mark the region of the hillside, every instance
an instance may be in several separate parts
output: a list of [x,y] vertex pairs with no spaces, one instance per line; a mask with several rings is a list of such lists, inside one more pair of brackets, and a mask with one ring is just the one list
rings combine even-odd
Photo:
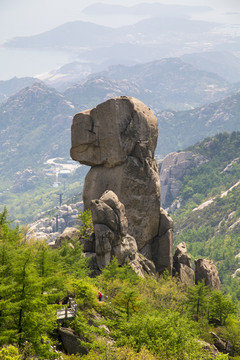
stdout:
[[22,89],[28,86],[30,86],[38,80],[35,78],[30,77],[20,78],[15,77],[11,79],[4,81],[0,81],[0,103],[7,99],[8,97],[13,95],[15,94]]
[[6,102],[0,105],[0,170],[1,174],[0,189],[0,198],[1,208],[6,205],[12,217],[16,218],[24,223],[30,222],[40,212],[58,204],[58,193],[63,191],[65,200],[76,193],[81,191],[82,183],[82,178],[87,171],[81,167],[77,168],[75,163],[69,163],[70,157],[69,153],[70,145],[70,132],[72,117],[76,110],[72,104],[65,99],[63,95],[48,87],[41,82],[37,82],[9,98]]
[[159,134],[167,134],[167,138],[172,141],[166,141],[166,138],[159,136],[159,140],[157,153],[162,153],[161,148],[170,153],[174,149],[183,149],[203,139],[208,136],[213,136],[217,133],[226,131],[230,132],[240,130],[240,123],[239,119],[240,115],[240,94],[239,92],[223,100],[203,106],[197,108],[192,110],[175,112],[170,110],[160,112],[156,114],[159,122]]
[[7,176],[19,170],[23,170],[29,166],[40,165],[50,157],[65,156],[69,153],[70,141],[70,129],[72,116],[76,111],[73,105],[66,101],[62,95],[54,90],[49,88],[39,81],[33,85],[22,90],[18,93],[9,98],[7,102],[3,103],[0,107],[0,113],[1,119],[0,128],[1,132],[0,134],[1,172]]
[[[90,75],[88,80],[82,84],[71,87],[64,92],[64,95],[77,106],[82,105],[82,98],[85,103],[91,98],[96,101],[100,101],[105,95],[105,100],[111,93],[111,87],[113,95],[117,93],[137,97],[151,108],[155,112],[165,109],[182,110],[186,110],[225,98],[228,95],[239,89],[239,84],[231,85],[216,74],[199,70],[191,65],[184,62],[178,58],[168,58],[137,65],[129,66],[118,65],[112,66],[106,71]],[[120,88],[116,93],[116,87]]]
[[180,57],[184,62],[188,63],[201,70],[212,72],[216,73],[222,77],[226,80],[233,83],[240,81],[240,58],[235,56],[233,53],[224,51],[220,52],[221,51],[205,51],[207,52],[197,53],[186,54]]
[[220,134],[212,138],[208,138],[192,147],[186,150],[202,156],[207,160],[196,168],[190,168],[188,174],[184,178],[178,195],[178,199],[181,204],[180,208],[172,213],[175,225],[175,238],[176,244],[185,241],[187,245],[188,250],[194,258],[199,257],[207,257],[213,259],[217,265],[222,283],[225,290],[231,293],[240,300],[240,293],[237,278],[233,278],[232,275],[239,267],[239,259],[238,255],[240,250],[239,240],[240,230],[240,214],[239,210],[240,198],[240,132],[229,133]]
[[[4,359],[34,358],[41,360],[47,359],[84,360],[114,359],[119,360],[215,360],[231,359],[225,353],[231,351],[232,356],[239,356],[239,317],[236,310],[237,303],[227,296],[216,290],[210,290],[201,283],[187,288],[167,274],[160,277],[147,276],[143,278],[139,276],[127,265],[119,267],[116,258],[97,276],[90,278],[89,258],[83,255],[81,243],[76,239],[71,239],[71,243],[64,241],[60,247],[53,249],[45,244],[34,241],[27,242],[19,230],[10,228],[6,214],[4,211],[0,216],[0,254],[2,260],[0,264],[1,298],[0,356]],[[210,332],[225,339],[221,343],[228,343],[228,349],[221,348],[221,354],[213,345],[215,341]],[[220,323],[217,327],[213,327],[211,320]]]

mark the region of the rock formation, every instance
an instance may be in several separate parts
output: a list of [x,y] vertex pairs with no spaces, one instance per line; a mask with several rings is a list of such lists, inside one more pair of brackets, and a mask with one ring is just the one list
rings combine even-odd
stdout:
[[[29,225],[28,230],[26,235],[27,239],[35,238],[36,239],[44,239],[48,243],[54,243],[57,239],[67,227],[72,227],[77,225],[78,215],[79,211],[83,209],[83,202],[78,202],[75,204],[70,204],[68,205],[64,204],[60,206],[54,208],[49,211],[43,212],[39,214],[33,223]],[[55,216],[52,214],[55,213]]]
[[210,331],[211,336],[212,334],[213,341],[215,346],[221,353],[228,354],[231,356],[234,356],[234,348],[231,342],[228,341],[220,337],[215,333],[212,331]]
[[165,157],[159,164],[161,168],[160,172],[161,192],[161,200],[162,206],[166,207],[171,205],[178,195],[183,178],[183,177],[189,173],[191,168],[197,168],[201,163],[208,161],[201,155],[197,155],[191,152],[183,152],[175,153],[177,152],[172,152]]
[[125,208],[113,191],[106,190],[100,199],[92,200],[91,203],[91,208],[93,220],[95,237],[95,247],[97,266],[101,269],[107,266],[111,262],[112,257],[116,257],[120,265],[122,265],[128,262],[132,267],[140,276],[144,276],[144,271],[150,274],[155,274],[155,267],[153,263],[138,253],[136,240],[132,236],[128,234],[128,224],[125,212]]
[[216,290],[220,290],[220,281],[217,268],[216,267],[212,261],[207,259],[197,259],[199,260],[195,260],[195,283],[202,282],[200,281],[204,280],[206,285],[207,285],[211,288]]
[[[83,193],[84,208],[88,210],[91,206],[96,208],[103,204],[97,202],[106,190],[112,190],[124,206],[128,223],[128,234],[136,240],[137,250],[144,256],[155,263],[157,271],[161,271],[167,267],[171,273],[172,265],[172,247],[173,240],[172,223],[165,212],[160,212],[160,185],[157,162],[154,158],[154,151],[157,143],[158,129],[157,119],[148,107],[135,98],[125,96],[111,99],[90,110],[79,113],[74,116],[72,127],[72,142],[71,155],[73,159],[90,166],[90,170],[86,177]],[[106,244],[112,242],[118,246],[118,240],[109,232],[105,229]],[[108,261],[110,248],[107,244],[107,254],[103,262]],[[123,226],[121,237],[125,231]],[[99,250],[101,241],[97,240],[99,244]],[[95,199],[94,205],[90,204]],[[155,251],[157,248],[157,257]]]
[[157,236],[153,240],[151,246],[151,250],[152,258],[156,267],[157,272],[161,273],[165,270],[168,270],[170,274],[172,274],[173,260],[173,221],[171,217],[167,213],[164,209],[160,208],[160,219],[159,228]]
[[58,330],[59,335],[64,349],[67,354],[87,354],[88,352],[87,348],[86,348],[78,335],[72,329],[68,328],[60,327]]
[[176,248],[176,250],[173,259],[174,263],[173,264],[174,268],[174,272],[178,275],[182,283],[186,284],[187,285],[194,285],[194,272],[192,268],[191,267],[191,262],[190,257],[187,253],[186,244],[182,241]]

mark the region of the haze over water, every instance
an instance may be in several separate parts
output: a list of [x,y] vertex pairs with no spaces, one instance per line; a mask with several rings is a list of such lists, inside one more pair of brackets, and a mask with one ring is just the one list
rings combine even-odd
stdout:
[[[1,25],[0,38],[0,44],[13,37],[20,36],[32,35],[46,31],[66,22],[76,20],[89,21],[98,24],[113,27],[118,27],[133,24],[142,19],[142,17],[126,15],[107,16],[88,15],[83,13],[82,9],[95,1],[88,0],[82,1],[79,5],[79,1],[71,0],[67,2],[63,0],[58,1],[58,5],[55,9],[55,17],[53,5],[56,1],[51,1],[51,8],[48,1],[42,0],[41,5],[34,0],[24,0],[20,3],[14,0],[10,2],[2,0],[0,6],[0,20]],[[23,49],[0,47],[0,80],[6,80],[14,77],[33,76],[50,71],[67,63],[78,60],[81,61],[78,55],[73,52],[51,49]],[[228,6],[224,6],[223,2],[219,1],[219,6],[208,12],[201,12],[193,14],[193,19],[205,20],[206,21],[223,23],[227,24],[221,29],[224,33],[235,36],[240,36],[240,9],[238,10],[237,2],[232,1],[228,1]],[[138,1],[127,1],[123,0],[120,4],[124,5],[139,4],[145,2],[155,2],[146,0]],[[193,5],[192,1],[176,0],[171,2],[178,4],[186,4]],[[194,5],[206,5],[211,7],[211,2],[197,1]],[[106,3],[116,4],[116,1],[102,1]],[[156,2],[169,4],[169,1],[156,1]],[[75,14],[74,9],[73,4],[75,4]],[[64,14],[64,5],[65,7],[65,17]],[[45,9],[45,17],[43,15]]]

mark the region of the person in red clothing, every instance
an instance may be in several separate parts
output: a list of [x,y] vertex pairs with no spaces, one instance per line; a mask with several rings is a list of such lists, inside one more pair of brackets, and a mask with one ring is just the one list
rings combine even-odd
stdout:
[[102,301],[102,294],[99,290],[98,295],[98,300],[101,301]]

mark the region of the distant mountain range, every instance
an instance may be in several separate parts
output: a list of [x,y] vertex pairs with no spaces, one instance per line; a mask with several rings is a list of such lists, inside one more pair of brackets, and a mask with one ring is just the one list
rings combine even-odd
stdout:
[[[0,81],[0,103],[9,97],[25,87],[34,83],[37,78],[56,90],[63,92],[69,87],[77,88],[80,93],[85,92],[84,85],[90,89],[92,79],[103,78],[113,81],[122,80],[129,82],[129,87],[126,86],[125,93],[129,93],[127,87],[135,89],[131,93],[132,96],[143,96],[143,101],[149,101],[143,93],[142,88],[152,90],[150,103],[158,103],[154,107],[159,108],[159,106],[168,107],[167,103],[164,99],[162,105],[159,100],[162,98],[173,98],[171,93],[169,97],[169,91],[174,90],[173,81],[176,81],[176,86],[186,99],[196,97],[196,101],[192,101],[189,106],[197,106],[203,103],[217,100],[240,88],[240,59],[229,52],[204,52],[185,55],[180,58],[174,58],[162,59],[147,63],[135,64],[123,65],[110,66],[107,70],[101,71],[97,71],[99,67],[91,63],[82,63],[78,61],[72,62],[50,72],[39,75],[36,79],[32,77],[22,78],[15,78],[5,81]],[[183,108],[183,99],[179,97],[179,101],[174,102],[174,108]],[[204,90],[204,86],[210,86],[213,85],[213,90],[209,98],[209,92]],[[114,51],[116,57],[121,48],[117,47]],[[160,81],[157,85],[157,79],[153,85],[154,76]],[[185,84],[189,82],[189,94],[187,95],[188,88]],[[201,86],[199,95],[196,87]],[[124,91],[123,84],[118,87]],[[78,106],[80,100],[74,100]],[[166,90],[161,92],[161,85]],[[116,95],[120,92],[116,90]],[[115,82],[114,89],[117,86]],[[73,89],[68,92],[74,92]],[[182,85],[180,82],[182,77]],[[171,102],[169,106],[172,107]]]
[[[0,105],[0,194],[1,202],[9,205],[12,212],[16,211],[21,215],[21,199],[20,194],[14,195],[16,189],[27,189],[21,196],[28,196],[28,207],[33,214],[36,210],[31,208],[36,201],[45,203],[48,199],[45,192],[50,190],[55,178],[46,178],[44,174],[47,170],[46,160],[61,157],[68,161],[70,145],[70,132],[73,115],[78,112],[95,106],[99,103],[109,98],[122,95],[134,96],[138,98],[154,110],[159,122],[159,137],[156,155],[163,156],[170,152],[180,150],[206,137],[221,131],[229,131],[240,130],[239,116],[240,112],[240,92],[236,92],[239,86],[230,84],[215,74],[197,70],[193,66],[175,58],[171,58],[129,67],[125,66],[116,66],[90,77],[84,82],[68,88],[65,92],[61,93],[39,81],[23,89],[10,97]],[[65,181],[65,191],[73,195],[72,181],[82,181],[82,169],[75,177]],[[185,111],[176,111],[177,107],[183,109],[187,107],[191,110]],[[222,99],[217,102],[206,103],[217,99]],[[38,188],[42,195],[36,195]],[[31,184],[31,192],[27,185]],[[195,105],[201,106],[193,109]],[[33,195],[35,200],[30,200]]]
[[[10,56],[13,47],[17,51],[27,52],[33,49],[37,51],[44,51],[45,63],[49,57],[50,64],[53,53],[59,60],[59,64],[63,65],[66,60],[66,55],[74,64],[78,62],[84,73],[89,72],[95,72],[103,70],[112,65],[131,65],[154,61],[160,58],[186,56],[193,53],[212,52],[224,52],[228,51],[237,54],[240,49],[238,31],[227,34],[225,24],[214,22],[194,20],[196,14],[205,15],[211,15],[212,7],[200,6],[185,6],[172,4],[142,3],[131,6],[127,6],[96,3],[86,8],[78,14],[79,20],[63,24],[46,32],[32,36],[15,37],[0,45],[5,47],[4,51]],[[239,77],[238,63],[217,53],[211,60],[211,55],[202,58],[186,57],[186,61],[197,67],[201,70],[214,71],[230,82],[238,81]],[[61,74],[66,75],[66,69],[58,70],[50,67],[47,71],[51,71],[49,85],[54,86],[53,81],[60,91],[70,85],[65,76],[60,80]],[[226,62],[233,65],[232,70],[224,69]],[[39,74],[43,71],[41,66],[37,72],[35,65],[34,70]],[[106,25],[99,25],[94,22],[99,22]],[[233,73],[237,69],[235,80]],[[76,80],[83,80],[80,75]],[[120,17],[123,21],[117,21]],[[71,74],[71,80],[75,77]],[[128,21],[123,20],[127,17]]]
[[14,175],[16,171],[23,170],[28,167],[40,167],[49,157],[61,156],[69,154],[70,142],[70,132],[72,117],[76,110],[72,104],[65,99],[63,95],[48,87],[41,82],[37,82],[9,98],[8,101],[0,105],[0,147],[1,161],[0,166],[2,179]]
[[[226,131],[230,132],[240,130],[240,92],[237,93],[223,100],[200,107],[192,110],[179,112],[169,111],[164,111],[157,114],[157,116],[159,123],[159,139],[157,152],[161,154],[161,148],[168,152],[172,152],[173,148],[178,149],[182,149],[203,139],[208,136],[212,136],[217,133]],[[165,136],[162,137],[161,134],[165,134]],[[167,140],[166,138],[166,132],[167,134]]]
[[186,54],[180,57],[183,61],[192,65],[200,70],[211,72],[213,72],[217,74],[226,80],[232,83],[240,82],[240,58],[235,56],[232,52],[217,51],[209,51],[205,52],[188,54]]
[[2,102],[12,95],[16,94],[19,91],[24,88],[28,86],[31,86],[35,81],[36,83],[37,79],[32,77],[28,77],[20,78],[15,77],[11,79],[4,81],[0,81],[0,102]]
[[[49,158],[60,156],[69,157],[70,141],[70,130],[73,114],[96,105],[112,97],[124,95],[137,97],[153,110],[159,119],[159,140],[157,150],[157,154],[165,155],[169,152],[184,148],[200,140],[209,135],[213,135],[220,131],[229,131],[240,130],[239,113],[240,93],[235,93],[239,87],[231,85],[215,74],[197,70],[191,65],[185,63],[181,60],[173,58],[130,67],[122,66],[111,67],[107,72],[97,74],[82,84],[77,84],[69,88],[63,93],[59,93],[55,89],[47,87],[43,82],[37,82],[12,96],[0,106],[0,150],[1,156],[0,171],[8,177],[12,174],[29,166],[38,166]],[[175,111],[185,108],[192,109],[187,111]],[[218,103],[212,101],[221,99]],[[234,95],[227,97],[235,91]],[[200,105],[202,107],[192,108]],[[206,103],[211,101],[211,105]]]
[[55,49],[74,54],[74,58],[82,62],[91,62],[97,65],[105,66],[115,64],[130,64],[149,61],[164,57],[177,56],[198,51],[217,50],[222,43],[226,51],[226,47],[237,48],[237,38],[232,38],[226,39],[218,28],[221,28],[222,24],[201,21],[191,20],[187,17],[177,17],[169,13],[168,16],[155,14],[154,17],[144,19],[132,25],[115,28],[95,24],[90,22],[82,21],[69,22],[49,31],[32,36],[24,37],[16,37],[6,42],[3,46],[13,48],[38,49]]
[[[196,69],[217,75],[230,83],[235,83],[240,82],[240,59],[230,52],[219,52],[207,51],[207,52],[187,54],[180,57],[181,60],[186,64],[190,64]],[[50,72],[37,77],[48,85],[62,91],[66,90],[66,88],[81,82],[82,84],[88,77],[99,76],[95,74],[102,70],[102,66],[98,66],[92,62],[90,63],[82,63],[79,61],[75,61]],[[102,71],[102,75],[111,78],[112,73],[120,72],[120,74],[113,74],[120,79],[126,76],[132,78],[136,75],[131,75],[131,69],[135,74],[138,68],[139,69],[146,67],[146,64],[142,63],[135,68],[137,57],[141,58],[143,61],[143,56],[141,46],[135,45],[135,47],[122,44],[118,46],[116,45],[112,47],[112,55],[113,53],[117,64],[115,68],[111,66],[106,70]],[[127,52],[129,55],[129,59],[127,65],[123,58],[124,65],[119,65],[119,61],[122,61],[122,55]],[[159,59],[156,63],[160,64],[163,59]],[[100,56],[104,56],[104,50],[103,48]],[[96,56],[99,55],[100,50],[97,50]],[[105,64],[107,67],[107,59]],[[148,56],[146,53],[146,59]],[[155,54],[157,59],[157,54]]]
[[[138,88],[138,95],[140,100],[144,102],[155,111],[159,109],[188,109],[221,99],[232,93],[240,88],[240,84],[232,85],[216,74],[199,70],[191,65],[184,62],[178,58],[168,58],[147,63],[130,66],[117,65],[111,67],[106,71],[95,74],[89,77],[95,79],[100,78],[118,81],[128,80],[126,82],[135,84]],[[135,96],[137,94],[128,93],[126,95]],[[85,82],[81,87],[85,85]]]
[[[217,35],[210,34],[210,31],[219,24],[193,20],[186,18],[166,17],[162,16],[157,18],[156,15],[152,18],[146,19],[140,21],[135,24],[117,28],[113,28],[84,21],[77,21],[66,23],[51,30],[43,33],[32,36],[16,37],[5,42],[4,47],[10,47],[33,48],[59,48],[66,49],[77,48],[82,49],[98,48],[115,44],[127,43],[130,44],[148,44],[155,43],[169,45],[175,44],[179,48],[191,41],[203,40],[208,36],[210,42],[213,38],[215,39]],[[165,37],[171,33],[171,37]]]

